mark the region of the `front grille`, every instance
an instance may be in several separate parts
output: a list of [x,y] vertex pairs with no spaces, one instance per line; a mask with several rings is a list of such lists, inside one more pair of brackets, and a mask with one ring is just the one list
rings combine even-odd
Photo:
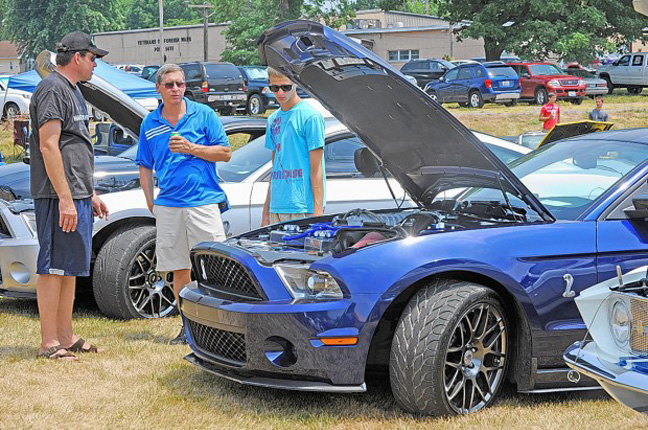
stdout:
[[648,300],[644,299],[636,299],[634,298],[630,300],[632,320],[630,342],[633,353],[643,355],[648,354]]
[[561,80],[561,84],[564,86],[577,86],[578,84],[578,80],[564,79],[565,80]]
[[231,332],[204,325],[188,319],[191,335],[197,347],[213,356],[215,358],[233,365],[240,366],[244,366],[247,361],[245,335],[239,333]]
[[251,276],[243,265],[237,261],[224,256],[213,254],[200,254],[196,256],[197,270],[201,285],[207,288],[226,293],[226,294],[249,300],[263,300]]

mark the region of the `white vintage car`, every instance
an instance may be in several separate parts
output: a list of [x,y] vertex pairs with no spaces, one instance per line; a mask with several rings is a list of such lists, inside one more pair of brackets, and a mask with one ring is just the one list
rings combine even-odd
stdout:
[[[175,312],[171,274],[157,273],[155,255],[155,219],[148,210],[141,188],[101,195],[110,212],[109,222],[97,218],[93,228],[93,250],[92,283],[95,298],[100,309],[107,316],[126,319],[164,317]],[[327,183],[327,198],[326,213],[340,213],[356,208],[374,209],[413,205],[395,179],[386,181],[374,159],[359,139],[337,120],[327,115],[325,156]],[[271,169],[271,152],[264,148],[265,121],[258,118],[243,117],[223,118],[224,128],[229,136],[242,133],[252,139],[248,144],[235,151],[229,163],[219,163],[218,172],[232,208],[222,215],[230,234],[240,234],[260,225],[262,208],[266,196]],[[35,297],[35,272],[38,249],[34,217],[31,206],[22,202],[8,202],[0,200],[0,295],[12,297]],[[133,136],[137,136],[142,118],[149,112],[121,92],[95,75],[90,82],[81,85],[87,101],[108,114]],[[480,133],[474,133],[501,159],[507,163],[531,151],[519,145]],[[0,185],[0,199],[13,193]],[[125,156],[132,159],[137,148],[132,147]],[[131,174],[137,174],[137,167],[133,163]],[[115,178],[114,183],[121,184],[123,180]],[[95,182],[102,180],[95,173]]]
[[0,103],[2,103],[1,118],[11,118],[20,115],[29,115],[29,106],[31,98],[31,93],[25,91],[14,89],[8,89],[8,84],[9,76],[0,76]]
[[637,411],[648,415],[648,266],[643,266],[623,275],[617,266],[617,277],[602,282],[583,291],[575,300],[592,340],[584,340],[573,344],[564,352],[564,359],[569,366],[576,371],[571,378],[576,383],[580,373],[596,380],[614,399]]

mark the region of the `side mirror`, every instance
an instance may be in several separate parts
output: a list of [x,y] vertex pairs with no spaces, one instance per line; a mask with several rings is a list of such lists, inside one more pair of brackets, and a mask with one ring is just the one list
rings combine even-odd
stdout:
[[444,82],[445,80],[445,79],[442,75],[439,79],[440,82]]
[[632,199],[633,203],[633,207],[631,207],[624,209],[624,212],[629,219],[634,220],[645,220],[648,216],[648,195],[644,194],[642,195],[638,195]]

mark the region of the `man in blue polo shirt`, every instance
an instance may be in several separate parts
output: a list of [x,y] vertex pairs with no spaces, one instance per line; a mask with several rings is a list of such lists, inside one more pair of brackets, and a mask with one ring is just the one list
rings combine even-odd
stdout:
[[[158,69],[156,87],[162,98],[163,103],[145,118],[141,127],[139,145],[136,161],[139,166],[141,184],[149,209],[156,218],[157,235],[156,242],[157,270],[161,272],[173,271],[174,277],[174,291],[177,304],[179,292],[185,284],[190,282],[190,264],[189,250],[201,241],[222,241],[226,238],[221,217],[221,210],[227,208],[227,198],[218,181],[216,162],[231,160],[231,150],[227,136],[217,115],[211,108],[184,98],[185,82],[183,69],[174,64],[167,64]],[[171,344],[186,343],[184,327]],[[159,194],[154,200],[153,169],[158,177]]]

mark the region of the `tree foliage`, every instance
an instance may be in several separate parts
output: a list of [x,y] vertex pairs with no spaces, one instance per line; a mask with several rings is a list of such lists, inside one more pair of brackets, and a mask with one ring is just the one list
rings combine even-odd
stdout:
[[227,47],[222,57],[224,61],[230,61],[236,64],[259,64],[259,57],[256,48],[256,41],[263,32],[274,25],[284,21],[301,18],[306,18],[316,20],[322,20],[332,27],[339,27],[347,22],[353,11],[348,0],[327,1],[323,0],[310,0],[307,4],[302,0],[249,0],[245,3],[238,0],[220,0],[215,3],[217,19],[221,22],[231,21],[225,32]]
[[[159,7],[158,0],[130,0],[131,4],[126,10],[125,25],[126,29],[151,28],[159,26]],[[164,0],[163,4],[164,12],[164,25],[169,26],[202,23],[202,19],[196,11],[186,5],[183,0]],[[193,2],[197,4],[202,2]]]
[[34,57],[43,49],[53,50],[64,35],[72,31],[79,30],[90,33],[123,28],[123,16],[118,6],[118,0],[4,0],[4,19],[2,23],[4,36],[17,45],[20,52],[30,57]]
[[457,32],[460,37],[484,38],[486,60],[498,59],[504,50],[532,59],[544,59],[553,54],[567,60],[575,60],[587,63],[600,53],[615,49],[618,44],[626,44],[643,37],[642,29],[648,25],[648,20],[633,10],[631,0],[477,0],[441,1],[439,5],[441,15],[460,26]]

